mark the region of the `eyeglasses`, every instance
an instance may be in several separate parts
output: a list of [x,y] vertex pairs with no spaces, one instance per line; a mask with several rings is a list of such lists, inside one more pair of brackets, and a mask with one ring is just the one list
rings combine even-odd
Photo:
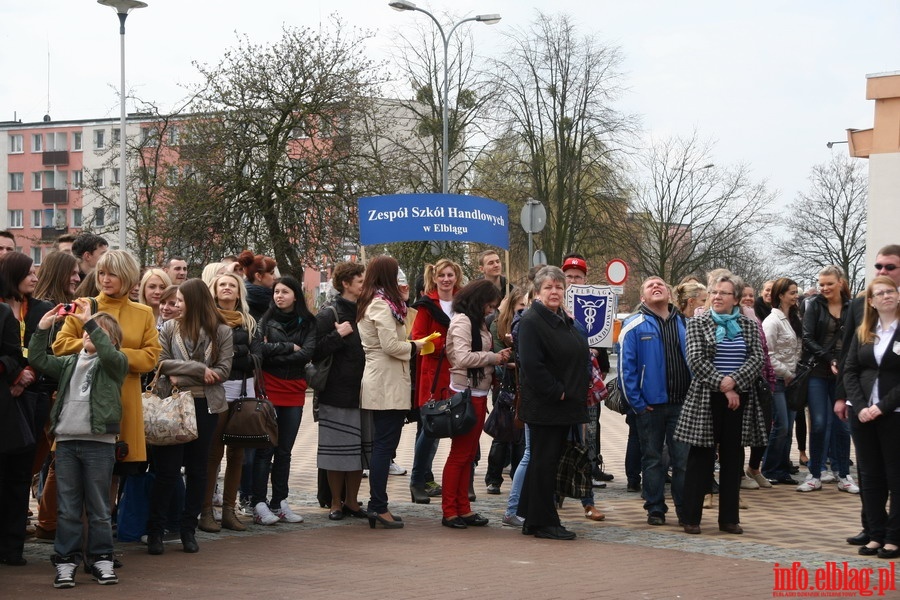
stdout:
[[565,275],[566,282],[567,281],[573,281],[577,282],[581,281],[585,281],[585,277],[580,275]]
[[887,296],[894,296],[898,295],[898,289],[889,289],[885,290],[882,290],[875,292],[871,295],[876,298],[881,298]]
[[891,272],[898,268],[898,265],[892,264],[887,264],[875,263],[874,268],[878,271],[884,270],[890,272]]
[[709,295],[714,296],[734,296],[734,292],[718,291],[711,291],[710,290]]

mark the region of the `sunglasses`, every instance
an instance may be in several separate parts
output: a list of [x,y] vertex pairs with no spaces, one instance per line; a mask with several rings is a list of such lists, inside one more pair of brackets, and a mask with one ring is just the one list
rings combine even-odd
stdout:
[[875,263],[874,268],[878,271],[883,270],[891,272],[898,268],[898,266],[894,264],[885,264]]

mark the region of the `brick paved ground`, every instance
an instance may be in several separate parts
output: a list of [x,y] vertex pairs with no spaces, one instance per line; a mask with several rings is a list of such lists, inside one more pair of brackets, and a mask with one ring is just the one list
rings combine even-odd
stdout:
[[[0,598],[32,598],[47,593],[78,597],[114,595],[125,598],[197,598],[297,595],[306,598],[601,598],[772,598],[774,562],[786,566],[797,560],[810,570],[825,566],[827,561],[847,562],[850,568],[890,566],[886,561],[862,558],[843,539],[859,531],[859,497],[838,492],[833,484],[811,494],[800,494],[788,485],[742,493],[750,508],[741,513],[744,536],[727,535],[717,531],[714,511],[704,517],[704,534],[690,537],[674,525],[649,527],[639,496],[625,490],[623,459],[627,431],[623,417],[606,411],[602,418],[602,449],[609,471],[617,476],[606,490],[597,490],[597,504],[608,516],[601,524],[584,519],[578,502],[568,499],[560,513],[565,524],[579,534],[573,543],[537,540],[500,526],[509,483],[505,482],[500,497],[484,493],[484,460],[476,471],[477,510],[492,520],[488,528],[457,531],[440,527],[440,504],[416,505],[409,502],[408,477],[390,477],[392,511],[403,516],[407,527],[398,531],[370,530],[364,520],[329,521],[315,499],[316,425],[305,418],[295,447],[290,502],[307,520],[301,525],[252,526],[247,533],[197,534],[202,551],[194,556],[180,552],[180,543],[167,543],[167,552],[161,557],[148,556],[141,544],[123,543],[116,546],[124,565],[119,586],[103,589],[80,574],[77,588],[63,592],[52,589],[51,545],[31,542],[25,548],[30,564],[23,568],[0,567]],[[411,467],[414,426],[406,427],[396,462]],[[449,444],[443,444],[434,463],[437,471],[442,465]],[[482,452],[486,457],[490,438],[482,437]],[[368,492],[364,481],[361,497]]]

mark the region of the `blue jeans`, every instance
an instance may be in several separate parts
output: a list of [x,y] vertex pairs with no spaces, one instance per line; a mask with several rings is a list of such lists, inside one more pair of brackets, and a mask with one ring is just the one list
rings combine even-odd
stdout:
[[835,440],[835,453],[833,468],[840,477],[846,477],[849,473],[849,429],[845,422],[841,421],[835,417],[833,410],[835,399],[835,380],[817,377],[809,377],[808,402],[810,418],[809,470],[813,477],[820,478],[825,465],[825,458],[833,436]]
[[775,479],[790,477],[790,464],[791,436],[796,412],[789,409],[786,401],[784,380],[779,378],[776,382],[772,405],[773,423],[762,465],[762,472],[765,477]]
[[525,449],[523,454],[514,473],[505,515],[510,516],[517,514],[518,505],[528,465],[530,461],[531,453],[531,445],[530,430],[527,424],[525,426],[524,432],[525,442]]
[[56,446],[56,473],[58,504],[57,526],[54,549],[59,556],[72,557],[71,562],[80,563],[82,559],[83,537],[82,513],[86,512],[88,524],[86,551],[92,558],[102,554],[112,554],[114,549],[110,513],[110,488],[115,458],[114,444],[95,441],[72,440],[58,442]]
[[373,448],[369,475],[370,497],[368,505],[368,512],[383,514],[388,512],[388,505],[387,484],[389,467],[395,451],[399,444],[407,410],[373,410],[372,414],[373,424]]
[[253,505],[266,501],[266,492],[271,474],[272,494],[269,505],[272,510],[279,510],[281,501],[287,498],[289,492],[288,483],[290,472],[292,450],[301,424],[303,410],[303,406],[274,406],[278,425],[278,446],[259,449],[256,450],[253,473]]
[[425,484],[430,473],[433,481],[432,465],[438,446],[438,439],[429,437],[425,435],[424,428],[420,427],[415,441],[413,466],[411,471],[410,482],[411,485],[421,486]]
[[666,468],[663,458],[663,446],[668,446],[669,462],[672,468],[672,496],[677,515],[681,517],[682,497],[689,445],[673,439],[673,435],[683,406],[677,404],[653,404],[652,409],[637,415],[636,423],[642,454],[642,467],[644,507],[648,514],[658,513],[665,514],[668,510],[665,500],[665,490]]

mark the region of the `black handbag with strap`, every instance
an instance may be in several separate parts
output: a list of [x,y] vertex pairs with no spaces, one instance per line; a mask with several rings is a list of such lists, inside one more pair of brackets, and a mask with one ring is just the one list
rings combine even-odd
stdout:
[[443,352],[439,359],[432,386],[429,400],[419,409],[422,425],[426,436],[433,438],[450,438],[468,433],[478,420],[471,400],[471,389],[469,388],[461,392],[456,392],[448,399],[435,399],[434,395],[441,367],[444,357]]

